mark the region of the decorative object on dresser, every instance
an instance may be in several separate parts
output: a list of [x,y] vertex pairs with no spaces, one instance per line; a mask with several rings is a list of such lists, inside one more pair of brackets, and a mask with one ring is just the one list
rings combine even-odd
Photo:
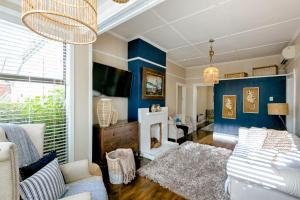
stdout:
[[259,87],[245,87],[247,88],[243,88],[243,112],[246,113],[259,113]]
[[239,73],[225,74],[224,77],[227,78],[235,78],[248,77],[248,73],[244,72],[239,72]]
[[111,124],[113,125],[117,123],[119,114],[118,113],[118,112],[114,110],[112,111]]
[[97,114],[100,127],[108,127],[110,125],[112,116],[112,100],[110,99],[100,98],[97,104]]
[[236,119],[236,95],[223,95],[223,103],[222,114],[222,118],[227,119]]
[[278,75],[278,67],[277,65],[273,65],[271,66],[257,67],[253,68],[253,76],[263,76],[274,75]]
[[142,98],[145,99],[157,99],[164,100],[165,98],[165,74],[161,72],[150,69],[145,67],[144,69],[143,67],[143,72],[142,91]]
[[138,122],[134,121],[135,122],[119,121],[118,123],[109,127],[101,127],[98,125],[93,125],[93,161],[97,163],[101,162],[105,162],[105,157],[107,152],[110,152],[119,148],[131,148],[135,154],[139,153],[139,135]]

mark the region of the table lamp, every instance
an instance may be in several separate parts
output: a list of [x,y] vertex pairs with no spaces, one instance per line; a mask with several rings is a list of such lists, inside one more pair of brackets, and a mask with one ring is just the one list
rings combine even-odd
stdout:
[[279,117],[285,128],[286,130],[287,128],[285,122],[282,117],[283,116],[285,116],[289,114],[289,108],[287,103],[269,103],[268,106],[268,115],[277,115]]

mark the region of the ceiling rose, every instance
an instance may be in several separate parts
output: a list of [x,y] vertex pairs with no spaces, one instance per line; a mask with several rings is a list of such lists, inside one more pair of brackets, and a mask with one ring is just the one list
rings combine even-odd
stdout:
[[97,38],[97,21],[96,0],[26,0],[22,0],[22,22],[30,29],[34,32],[40,35],[50,39],[67,43],[74,44],[87,44],[95,42]]

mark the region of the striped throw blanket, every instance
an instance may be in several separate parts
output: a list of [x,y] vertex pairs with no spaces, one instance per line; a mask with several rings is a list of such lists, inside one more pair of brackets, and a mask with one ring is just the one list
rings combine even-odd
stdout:
[[19,167],[23,167],[28,165],[38,160],[40,157],[36,148],[23,128],[17,125],[13,124],[0,124],[0,126],[4,131],[6,135],[8,141],[13,143],[16,145],[16,149],[18,157]]

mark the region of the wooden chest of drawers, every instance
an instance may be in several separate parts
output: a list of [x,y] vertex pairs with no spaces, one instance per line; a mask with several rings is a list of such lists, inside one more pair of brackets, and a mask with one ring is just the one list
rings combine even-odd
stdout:
[[100,128],[99,125],[94,125],[93,130],[93,162],[99,163],[100,162],[105,162],[106,153],[117,149],[118,148],[130,148],[135,152],[133,153],[138,153],[139,149],[139,143],[138,122],[118,122],[118,123],[109,127],[104,128]]

